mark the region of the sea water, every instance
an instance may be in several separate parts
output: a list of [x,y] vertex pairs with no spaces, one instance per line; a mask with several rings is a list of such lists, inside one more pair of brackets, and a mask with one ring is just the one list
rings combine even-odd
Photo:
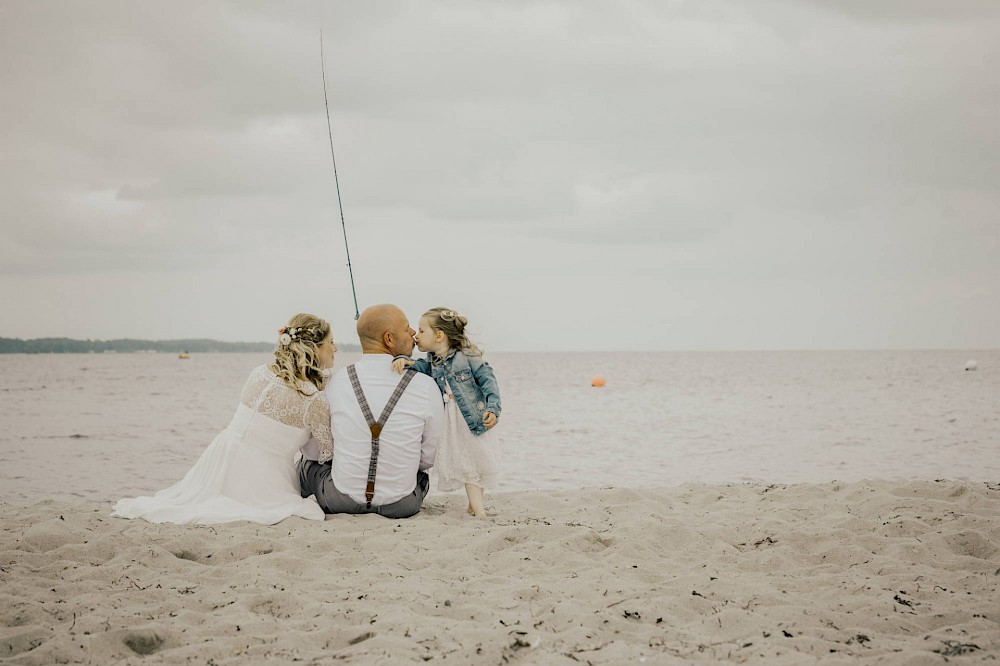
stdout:
[[[779,483],[842,481],[876,478],[1000,480],[1000,351],[673,352],[653,353],[496,353],[488,355],[501,387],[503,410],[496,432],[504,455],[501,491],[609,486],[639,487],[756,481]],[[194,354],[187,360],[170,354],[57,354],[49,355],[0,355],[0,501],[25,504],[47,499],[104,501],[157,490],[179,480],[215,435],[228,424],[249,371],[270,359],[268,354]],[[358,355],[337,353],[336,367],[351,363]],[[590,386],[596,373],[605,377],[604,387]],[[978,370],[966,371],[966,361],[976,359]]]

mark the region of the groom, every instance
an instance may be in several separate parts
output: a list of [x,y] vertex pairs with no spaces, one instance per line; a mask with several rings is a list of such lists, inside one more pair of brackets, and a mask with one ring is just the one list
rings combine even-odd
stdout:
[[391,367],[394,356],[412,354],[415,333],[402,310],[393,305],[384,304],[365,308],[356,323],[363,356],[355,365],[336,372],[325,389],[330,405],[334,455],[332,462],[322,463],[304,457],[298,464],[302,497],[313,495],[326,513],[376,513],[391,518],[405,518],[417,514],[430,487],[426,470],[433,465],[438,441],[443,427],[443,404],[437,384],[428,376],[412,371],[405,372],[401,378]]

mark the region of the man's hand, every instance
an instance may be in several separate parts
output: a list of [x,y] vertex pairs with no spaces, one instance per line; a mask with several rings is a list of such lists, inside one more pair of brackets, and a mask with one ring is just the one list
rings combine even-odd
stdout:
[[483,424],[487,429],[491,429],[496,425],[497,421],[497,416],[492,412],[486,412],[483,417]]
[[404,358],[396,358],[392,363],[392,367],[398,374],[402,374],[408,366],[414,365],[414,361]]

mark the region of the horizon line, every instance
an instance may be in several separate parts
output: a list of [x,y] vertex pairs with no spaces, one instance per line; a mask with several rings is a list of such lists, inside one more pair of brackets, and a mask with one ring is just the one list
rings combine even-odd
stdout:
[[[749,352],[766,353],[809,352],[890,352],[894,351],[952,352],[966,351],[989,352],[1000,351],[1000,347],[941,347],[907,346],[905,347],[789,347],[785,348],[769,347],[725,348],[654,348],[632,349],[545,349],[485,349],[490,353],[582,353],[586,354],[607,353],[744,353]],[[197,342],[215,342],[225,344],[253,344],[270,345],[274,342],[245,340],[238,341],[222,340],[214,338],[133,338],[129,337],[115,338],[81,338],[59,337],[23,338],[0,336],[0,340],[16,340],[22,342],[31,342],[57,340],[67,340],[78,342],[104,343],[122,341],[160,343]],[[360,347],[360,342],[342,342],[337,344]]]

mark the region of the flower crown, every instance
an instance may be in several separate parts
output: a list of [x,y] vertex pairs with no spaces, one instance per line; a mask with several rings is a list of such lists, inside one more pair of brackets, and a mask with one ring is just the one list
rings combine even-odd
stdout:
[[288,346],[292,341],[296,341],[303,337],[304,334],[311,338],[315,336],[316,332],[314,328],[298,327],[286,327],[284,326],[278,329],[280,346]]

